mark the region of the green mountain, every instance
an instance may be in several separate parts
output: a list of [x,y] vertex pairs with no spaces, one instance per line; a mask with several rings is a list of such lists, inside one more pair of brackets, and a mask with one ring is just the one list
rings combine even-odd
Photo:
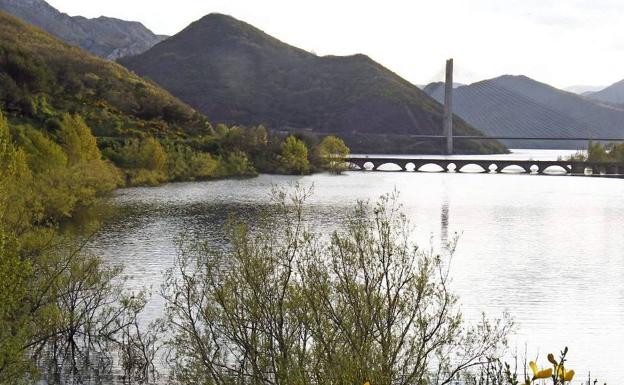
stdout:
[[81,115],[97,137],[105,138],[141,137],[148,134],[160,137],[178,137],[205,132],[211,128],[205,118],[158,86],[137,76],[118,64],[91,55],[78,48],[64,43],[45,32],[0,11],[0,109],[6,111],[10,120],[27,121],[35,126],[53,128],[61,114],[66,112]]
[[112,60],[125,56],[137,54],[143,52],[162,40],[166,37],[155,34],[140,23],[127,21],[103,16],[91,19],[79,16],[70,16],[56,9],[43,0],[0,0],[0,11],[4,11],[25,21],[41,28],[69,44],[76,45],[98,56]]
[[[439,151],[439,143],[425,142],[420,143],[395,135],[440,134],[442,124],[442,106],[415,86],[364,55],[320,57],[282,42],[248,24],[225,15],[211,14],[193,23],[181,32],[137,56],[120,59],[119,62],[139,74],[155,81],[173,94],[217,122],[250,125],[262,124],[279,131],[297,130],[339,134],[354,151],[379,152]],[[464,151],[477,152],[505,151],[503,146],[493,142],[457,143]],[[480,134],[477,130],[456,117],[454,130],[458,134]]]

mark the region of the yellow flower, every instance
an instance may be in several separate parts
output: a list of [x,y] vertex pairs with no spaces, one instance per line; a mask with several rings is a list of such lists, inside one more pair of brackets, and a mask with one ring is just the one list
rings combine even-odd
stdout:
[[538,370],[537,364],[533,361],[530,361],[529,363],[529,367],[532,369],[534,377],[535,375],[536,377],[539,371]]
[[532,360],[529,364],[529,365],[532,370],[534,375],[532,381],[539,379],[546,379],[551,377],[552,375],[552,368],[550,368],[542,370],[538,370],[537,364],[533,361]]
[[553,354],[551,353],[547,355],[548,361],[557,367],[558,363],[555,359]]
[[367,381],[362,385],[370,385],[370,383],[371,382]]
[[551,377],[553,372],[552,368],[547,368],[549,369],[540,370],[534,378],[535,379],[546,379]]
[[564,382],[567,382],[572,381],[573,378],[575,373],[574,370],[567,370],[562,377],[563,377]]

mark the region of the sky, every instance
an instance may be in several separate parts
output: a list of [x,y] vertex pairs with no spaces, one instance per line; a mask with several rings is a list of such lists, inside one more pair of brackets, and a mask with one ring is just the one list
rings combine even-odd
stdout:
[[227,14],[251,24],[287,43],[321,55],[345,55],[364,53],[413,83],[420,84],[443,80],[445,59],[454,57],[456,82],[469,83],[506,74],[525,75],[561,88],[578,85],[608,85],[624,78],[624,1],[616,0],[327,0],[47,0],[51,5],[68,14],[95,17],[102,15],[141,22],[155,33],[173,35],[206,14],[214,12]]

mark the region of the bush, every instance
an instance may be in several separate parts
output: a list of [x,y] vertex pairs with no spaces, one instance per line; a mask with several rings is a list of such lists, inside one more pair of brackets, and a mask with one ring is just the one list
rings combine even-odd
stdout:
[[333,136],[327,136],[322,140],[317,149],[323,167],[327,170],[334,173],[340,173],[347,169],[346,158],[349,154],[350,150],[340,138]]
[[256,175],[256,171],[253,166],[249,159],[245,153],[241,151],[234,151],[227,154],[222,160],[221,165],[222,163],[221,174],[223,176],[251,176]]
[[289,174],[298,174],[300,175],[309,173],[310,169],[310,164],[308,158],[308,150],[304,142],[293,136],[288,136],[282,145],[281,153],[279,156],[280,165],[283,172]]
[[491,324],[485,320],[471,328],[464,325],[456,305],[456,297],[448,291],[448,268],[440,256],[421,251],[410,242],[409,226],[392,197],[384,197],[375,206],[359,203],[349,216],[343,231],[334,232],[329,239],[309,232],[305,225],[304,201],[308,191],[299,190],[292,195],[276,191],[272,214],[264,224],[253,230],[242,224],[232,225],[229,240],[232,246],[223,252],[216,252],[208,245],[192,245],[182,250],[162,289],[167,308],[168,329],[172,332],[174,378],[181,384],[200,383],[221,384],[242,383],[265,384],[362,384],[369,380],[371,384],[390,385],[445,383],[486,358],[496,356],[511,325],[501,320]]
[[218,160],[214,158],[208,153],[196,153],[191,156],[190,163],[190,174],[193,179],[207,179],[217,177],[218,175],[220,164]]

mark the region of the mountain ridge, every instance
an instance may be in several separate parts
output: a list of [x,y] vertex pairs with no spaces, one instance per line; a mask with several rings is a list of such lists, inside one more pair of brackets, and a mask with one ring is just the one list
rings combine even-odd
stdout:
[[586,95],[588,97],[592,99],[624,107],[624,80],[621,80],[599,91],[590,93]]
[[111,60],[115,60],[121,57],[138,54],[143,52],[166,38],[155,34],[139,22],[122,20],[117,18],[102,16],[95,18],[88,18],[81,16],[71,16],[58,10],[43,0],[0,0],[0,10],[6,12],[27,22],[43,29],[69,44],[76,45],[98,56]]
[[[344,56],[319,56],[283,42],[251,25],[227,15],[212,13],[192,23],[182,31],[140,55],[119,59],[120,63],[141,75],[150,78],[216,122],[249,125],[263,124],[275,130],[298,130],[339,134],[356,151],[371,151],[378,147],[378,140],[369,139],[366,145],[357,135],[369,133],[385,134],[387,141],[404,142],[389,136],[412,134],[439,134],[442,126],[442,106],[408,81],[363,54]],[[457,132],[478,136],[480,132],[456,117],[455,124]],[[473,151],[505,151],[500,145],[469,143]],[[397,147],[394,151],[410,151],[415,149]],[[429,151],[433,151],[433,144],[425,144]]]
[[[523,75],[504,75],[454,89],[454,111],[487,134],[498,136],[553,137],[624,137],[624,110],[593,101],[583,96],[561,90]],[[560,148],[577,148],[587,144],[579,142],[551,142],[537,143],[533,141],[524,141],[524,145],[541,148],[554,144]],[[437,100],[443,100],[443,87],[433,82],[424,89]],[[520,142],[506,142],[507,145],[516,145]]]

